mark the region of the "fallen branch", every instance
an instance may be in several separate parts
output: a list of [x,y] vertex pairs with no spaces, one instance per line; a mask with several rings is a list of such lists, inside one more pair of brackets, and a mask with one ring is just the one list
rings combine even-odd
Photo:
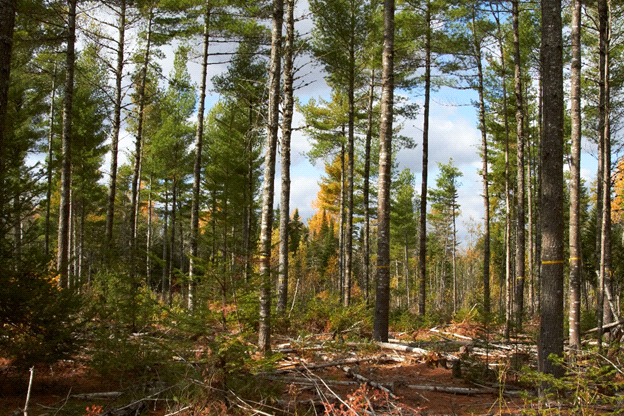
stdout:
[[[271,380],[279,381],[290,384],[311,385],[317,385],[318,381],[310,378],[302,377],[277,377],[267,376],[266,379]],[[323,380],[327,385],[344,386],[359,385],[358,381],[340,380]]]
[[349,377],[353,378],[359,382],[366,384],[383,391],[387,393],[391,398],[396,399],[397,397],[391,390],[379,383],[372,381],[365,377],[353,371],[350,367],[344,366],[340,366],[339,368],[346,373]]
[[112,392],[87,393],[81,394],[75,394],[70,397],[83,400],[108,399],[112,399],[117,398],[124,393],[114,391]]
[[[624,324],[624,320],[620,320],[620,321],[604,325],[602,327],[603,330],[610,329]],[[596,332],[600,329],[597,327],[595,327],[584,332],[583,334],[586,335],[595,332]]]
[[411,389],[429,391],[464,395],[487,394],[495,394],[499,392],[495,389],[483,388],[477,388],[455,387],[443,386],[421,385],[408,385],[407,387]]
[[357,358],[347,359],[339,361],[329,362],[320,364],[306,365],[303,364],[291,367],[292,368],[285,368],[273,371],[262,373],[260,374],[268,374],[272,375],[277,374],[283,374],[296,371],[317,369],[329,367],[333,367],[345,365],[350,364],[357,364],[362,362],[375,361],[383,362],[384,360],[389,361],[395,361],[394,357],[382,357],[378,358],[374,357],[369,357],[367,358]]
[[430,332],[434,332],[440,334],[446,335],[453,336],[457,338],[466,340],[471,341],[473,341],[473,338],[466,336],[458,334],[452,333],[447,332],[438,330],[436,327],[430,329]]
[[191,406],[187,406],[171,413],[166,414],[165,416],[173,416],[191,408]]
[[32,386],[34,375],[34,367],[30,367],[30,377],[28,387],[26,400],[24,409],[23,414],[24,412],[24,416],[28,416],[28,412],[30,399]]

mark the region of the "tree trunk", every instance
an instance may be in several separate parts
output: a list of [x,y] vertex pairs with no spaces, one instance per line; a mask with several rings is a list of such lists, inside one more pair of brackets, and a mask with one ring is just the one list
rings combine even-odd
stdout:
[[174,266],[175,242],[176,226],[177,196],[177,181],[174,177],[172,181],[172,190],[171,211],[170,215],[171,219],[170,224],[170,237],[168,267],[167,273],[168,275],[168,285],[169,289],[168,296],[168,304],[172,305],[173,298]]
[[405,285],[406,301],[408,310],[410,306],[410,286],[409,282],[410,278],[409,271],[409,235],[407,230],[405,234],[404,249],[404,255]]
[[581,139],[582,135],[581,126],[581,22],[582,0],[574,0],[571,5],[572,9],[571,40],[572,47],[571,78],[571,95],[570,99],[571,111],[571,170],[570,193],[570,218],[569,231],[570,269],[569,332],[569,344],[572,349],[580,349],[581,345],[580,320],[581,306],[581,268],[580,215],[580,181]]
[[[344,249],[345,245],[345,171],[345,153],[344,144],[341,145],[340,159],[341,163],[340,184],[340,200],[339,213],[340,217],[339,230],[339,239],[338,243],[339,247],[339,272],[338,287],[340,294],[340,299],[343,299],[344,295],[344,263],[345,253]],[[344,137],[344,130],[343,135]]]
[[131,275],[134,275],[135,271],[134,261],[136,248],[137,208],[139,203],[138,198],[140,183],[141,157],[142,151],[144,111],[146,98],[145,93],[150,53],[152,29],[153,17],[153,10],[150,8],[149,15],[146,47],[143,58],[144,60],[141,72],[141,76],[138,95],[137,131],[135,143],[135,155],[131,194],[130,221],[130,267]]
[[68,0],[67,40],[66,63],[66,75],[64,91],[62,145],[62,162],[58,236],[58,248],[57,267],[60,275],[59,284],[63,289],[68,286],[69,262],[69,245],[71,170],[72,114],[74,82],[75,56],[76,26],[76,10],[77,0]]
[[261,279],[259,317],[259,330],[258,347],[266,353],[270,353],[271,329],[271,275],[270,271],[271,261],[271,240],[273,217],[274,186],[276,151],[279,122],[280,80],[281,64],[281,40],[283,16],[283,0],[273,0],[272,11],[271,55],[270,60],[269,87],[269,108],[263,190],[262,213],[260,236],[260,251],[261,259],[259,273]]
[[7,133],[5,120],[7,115],[8,97],[10,82],[10,75],[13,44],[13,35],[15,23],[17,0],[0,0],[0,210],[4,211],[0,213],[0,238],[3,240],[8,229],[5,221],[8,197],[7,193],[6,174],[6,159],[7,145],[6,141]]
[[161,281],[161,285],[162,295],[161,299],[164,303],[167,298],[167,294],[170,290],[167,284],[168,258],[167,236],[168,230],[168,220],[169,214],[168,209],[169,203],[167,187],[167,181],[165,181],[165,203],[163,219],[163,240],[162,261],[163,265],[162,268]]
[[[345,244],[344,283],[344,291],[343,304],[346,308],[350,305],[351,294],[353,230],[353,213],[354,205],[353,201],[354,179],[354,134],[355,112],[355,68],[356,68],[354,39],[356,35],[353,31],[353,24],[351,24],[351,29],[349,47],[349,69],[348,92],[348,117],[347,168],[346,211]],[[351,15],[352,21],[355,17]]]
[[455,214],[456,210],[455,198],[452,204],[452,212],[451,210],[452,218],[452,262],[453,284],[453,313],[455,314],[457,311],[458,298],[457,287],[457,279],[456,256],[456,218]]
[[[599,132],[600,150],[602,165],[602,174],[599,188],[602,188],[602,212],[600,232],[600,246],[599,279],[600,285],[597,308],[598,326],[600,328],[612,318],[608,303],[604,303],[605,293],[611,293],[610,288],[612,271],[610,266],[611,258],[611,245],[610,241],[611,225],[611,197],[610,193],[611,185],[611,170],[609,106],[609,62],[610,30],[609,7],[608,0],[599,0],[597,4],[599,20],[599,123]],[[602,347],[602,330],[599,329],[599,351]]]
[[289,231],[290,209],[290,188],[291,184],[290,173],[291,140],[294,103],[293,96],[293,80],[294,26],[294,14],[295,0],[286,0],[286,8],[287,29],[284,53],[284,94],[282,138],[281,149],[281,172],[280,225],[279,229],[280,235],[278,291],[276,311],[280,313],[284,312],[287,306],[289,273]]
[[146,283],[148,288],[151,288],[152,266],[151,253],[152,249],[153,229],[153,220],[152,222],[153,207],[152,194],[153,190],[152,185],[154,175],[150,174],[149,188],[148,199],[148,222],[147,226],[146,247]]
[[426,24],[425,53],[425,90],[424,111],[422,157],[422,178],[420,204],[419,241],[419,300],[418,307],[419,315],[424,316],[426,309],[426,248],[427,234],[426,226],[427,204],[427,187],[428,165],[428,149],[429,117],[431,77],[431,1],[427,0],[425,16]]
[[[505,55],[503,45],[503,35],[499,16],[500,12],[497,5],[496,11],[492,10],[493,16],[496,21],[498,34],[497,38],[500,56],[501,66],[503,111],[503,115],[505,135],[505,245],[505,280],[507,288],[510,288],[511,274],[511,205],[509,153],[509,148],[510,132],[507,105],[507,97]],[[506,338],[509,338],[509,325],[506,325],[505,332]],[[510,311],[509,304],[507,304],[506,313]],[[511,320],[507,317],[506,321],[508,324]],[[489,212],[486,212],[489,218]],[[509,294],[506,298],[510,298]]]
[[563,82],[561,0],[542,0],[542,71],[544,96],[542,149],[541,162],[543,179],[541,202],[542,264],[541,317],[538,350],[539,371],[561,376],[564,368],[553,363],[548,357],[552,354],[563,356],[563,275],[564,267],[563,254],[564,231],[563,212],[563,110]]
[[514,59],[514,65],[515,69],[514,78],[516,105],[517,141],[517,195],[516,202],[517,206],[516,219],[516,278],[515,303],[515,317],[516,331],[522,331],[522,323],[524,308],[525,251],[525,180],[524,157],[524,143],[525,139],[524,124],[524,112],[522,78],[520,55],[519,12],[519,0],[512,0]]
[[376,298],[373,333],[373,340],[387,342],[388,338],[390,289],[390,272],[389,268],[390,254],[390,194],[392,159],[392,138],[394,78],[394,15],[395,5],[394,0],[384,0],[384,7],[383,11],[384,19],[383,39],[382,70],[381,120],[380,131],[379,183],[378,198],[378,249]]
[[364,217],[363,265],[363,270],[365,282],[365,297],[368,306],[370,295],[370,209],[369,205],[370,189],[370,175],[371,151],[373,112],[375,74],[375,70],[372,68],[369,89],[367,117],[367,128],[365,142],[364,180],[363,189]]
[[50,229],[52,182],[52,178],[53,174],[52,170],[53,148],[52,144],[54,133],[54,109],[56,93],[56,77],[57,69],[55,63],[53,74],[52,83],[51,100],[49,112],[48,152],[47,171],[46,203],[45,232],[45,246],[44,251],[47,257],[50,250],[49,245]]
[[[477,60],[478,78],[479,112],[479,118],[481,134],[482,150],[483,201],[484,207],[484,231],[483,238],[484,242],[483,253],[483,268],[484,310],[487,315],[491,312],[490,277],[490,203],[489,195],[488,154],[486,117],[482,60],[482,53],[481,44],[475,43]],[[496,13],[492,12],[497,22],[498,34],[498,42],[501,53],[501,61],[503,89],[503,109],[506,131],[508,131],[507,125],[506,96],[504,55],[503,54],[500,23],[497,9]]]
[[199,102],[195,140],[195,152],[193,178],[192,205],[191,210],[190,258],[188,294],[188,308],[193,311],[194,305],[194,297],[197,284],[197,271],[195,265],[198,254],[199,222],[199,203],[201,179],[201,173],[203,138],[204,119],[207,78],[208,55],[210,36],[209,28],[210,18],[210,10],[208,5],[206,5],[203,38],[202,63],[202,70],[199,95]]
[[110,175],[106,223],[106,241],[109,250],[112,248],[113,228],[116,191],[117,174],[119,137],[121,128],[121,112],[123,96],[122,91],[122,86],[124,63],[125,31],[126,27],[126,0],[119,0],[119,7],[118,40],[117,51],[117,60],[115,72],[115,90],[112,131],[111,138],[111,152]]

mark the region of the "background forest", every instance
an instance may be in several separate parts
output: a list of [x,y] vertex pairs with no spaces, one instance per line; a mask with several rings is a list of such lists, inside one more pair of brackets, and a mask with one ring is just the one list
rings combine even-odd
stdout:
[[[228,376],[245,367],[255,347],[267,357],[254,365],[270,366],[276,335],[330,332],[336,335],[356,325],[364,338],[387,342],[390,332],[406,332],[470,318],[507,340],[526,333],[534,341],[538,327],[555,323],[554,340],[543,335],[541,370],[555,374],[545,352],[563,353],[563,343],[580,350],[582,332],[598,326],[598,348],[621,337],[601,328],[621,321],[624,263],[624,165],[621,154],[624,71],[624,5],[615,0],[563,2],[559,29],[562,71],[549,63],[543,14],[555,2],[438,0],[412,1],[329,0],[254,2],[231,0],[137,0],[87,1],[1,0],[0,104],[0,348],[3,356],[20,368],[88,353],[90,365],[103,373],[119,371],[142,375],[147,362],[157,362],[172,353],[163,337],[157,349],[136,342],[136,334],[174,331],[180,343],[208,339],[211,365]],[[473,220],[462,241],[458,235],[462,173],[451,158],[436,167],[437,177],[428,178],[428,151],[439,144],[429,141],[431,100],[442,87],[471,92],[482,144],[464,151],[480,153],[484,218]],[[301,129],[311,145],[306,157],[325,168],[311,218],[302,218],[289,193],[292,131]],[[416,175],[393,160],[398,151],[418,146],[422,153],[421,189],[415,189]],[[296,96],[321,70],[331,95],[303,100]],[[597,148],[595,182],[581,180],[581,146]],[[420,137],[406,137],[400,129],[418,116],[424,118]],[[551,77],[561,76],[562,94],[553,95]],[[192,80],[188,63],[201,66],[200,82]],[[302,125],[293,124],[293,113],[303,117]],[[565,106],[552,112],[553,101]]]

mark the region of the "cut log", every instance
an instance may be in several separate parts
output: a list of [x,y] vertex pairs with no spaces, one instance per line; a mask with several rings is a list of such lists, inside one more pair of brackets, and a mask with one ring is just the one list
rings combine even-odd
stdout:
[[409,353],[413,353],[421,355],[426,355],[429,351],[418,347],[414,347],[404,344],[395,343],[381,342],[376,343],[380,346],[380,348]]

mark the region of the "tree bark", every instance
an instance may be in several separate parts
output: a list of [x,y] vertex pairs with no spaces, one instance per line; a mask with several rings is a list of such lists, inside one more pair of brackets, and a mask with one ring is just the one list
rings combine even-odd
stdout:
[[427,232],[426,227],[427,205],[427,187],[428,165],[428,149],[429,117],[431,77],[431,1],[427,0],[425,15],[426,24],[425,41],[425,88],[423,133],[422,156],[422,176],[420,206],[419,237],[419,296],[418,307],[419,315],[424,316],[426,311],[426,251]]
[[284,312],[287,306],[289,273],[289,237],[290,203],[290,189],[291,183],[290,174],[291,140],[294,103],[293,92],[294,26],[294,10],[295,4],[294,0],[286,0],[286,23],[287,29],[284,53],[284,91],[283,120],[281,150],[281,174],[280,223],[279,273],[276,312]]
[[544,99],[543,112],[543,129],[541,163],[543,179],[541,201],[542,264],[541,316],[538,350],[538,365],[541,372],[553,374],[560,377],[563,373],[563,368],[553,363],[548,357],[552,354],[563,356],[563,271],[564,267],[563,254],[564,231],[563,214],[563,88],[563,67],[562,56],[563,50],[561,8],[561,0],[542,0],[542,70]]
[[394,0],[384,0],[383,15],[384,22],[383,37],[382,77],[381,115],[380,138],[379,176],[378,205],[378,248],[377,271],[376,299],[374,319],[373,338],[378,341],[387,342],[388,338],[390,292],[390,272],[389,268],[390,254],[390,194],[392,159],[393,110],[394,76],[394,16],[395,4]]
[[580,349],[581,345],[580,319],[581,307],[581,264],[580,217],[580,180],[581,140],[582,136],[581,125],[581,24],[582,0],[573,0],[571,5],[572,9],[571,40],[572,49],[571,74],[571,95],[570,99],[571,113],[571,162],[569,239],[570,261],[569,344],[572,349]]
[[58,246],[57,268],[60,275],[59,284],[63,289],[68,286],[69,262],[69,245],[71,170],[72,114],[74,82],[75,56],[76,26],[76,12],[77,0],[68,0],[67,40],[66,63],[66,75],[64,91],[62,145],[61,193],[59,211]]
[[273,217],[274,184],[276,152],[279,121],[280,80],[281,64],[281,40],[283,16],[283,0],[273,0],[272,11],[272,22],[271,49],[269,83],[269,108],[263,189],[262,212],[260,236],[260,266],[259,273],[261,279],[259,317],[259,330],[258,347],[266,353],[270,353],[271,323],[271,276],[270,272],[271,260],[271,238]]

